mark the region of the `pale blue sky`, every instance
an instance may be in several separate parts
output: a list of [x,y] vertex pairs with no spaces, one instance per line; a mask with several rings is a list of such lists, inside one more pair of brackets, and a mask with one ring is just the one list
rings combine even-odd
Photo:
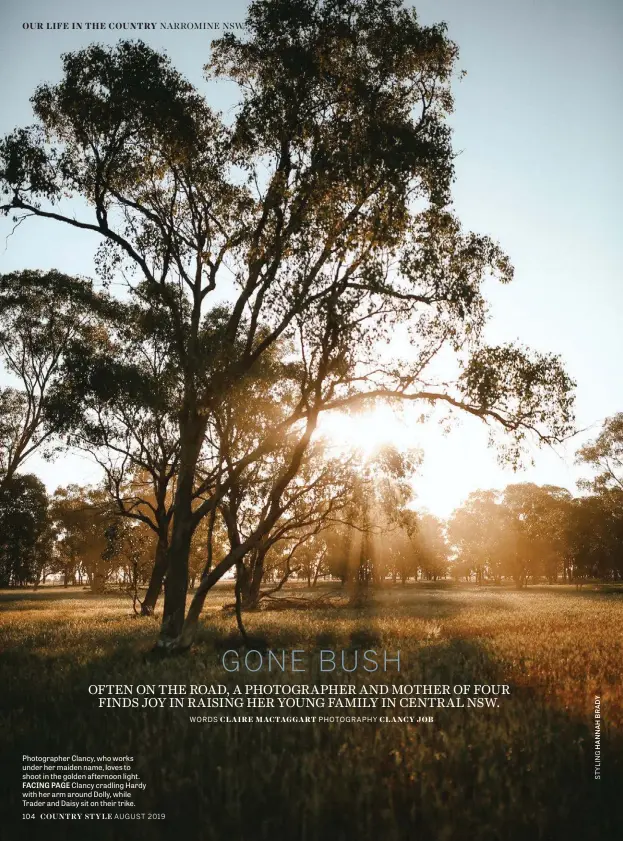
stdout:
[[[596,432],[601,418],[623,409],[623,282],[623,216],[620,196],[623,185],[623,4],[617,0],[425,0],[415,4],[424,23],[445,20],[461,52],[459,65],[468,75],[455,86],[454,145],[458,156],[454,203],[466,227],[497,238],[513,260],[517,274],[512,286],[491,288],[494,318],[489,333],[491,341],[518,339],[539,349],[560,352],[577,384],[577,423]],[[115,43],[123,32],[24,31],[22,22],[222,21],[243,21],[246,3],[236,0],[223,4],[182,0],[173,4],[130,0],[100,4],[61,0],[55,2],[4,0],[0,16],[0,133],[32,121],[28,99],[38,83],[60,78],[60,54],[95,40]],[[501,487],[511,481],[529,480],[573,486],[579,472],[573,465],[574,442],[556,454],[534,450],[536,467],[516,475],[497,467],[494,454],[486,449],[486,432],[469,419],[449,436],[427,435],[429,454],[419,488],[421,501],[438,513],[445,514],[476,487]],[[96,240],[33,220],[6,240],[10,224],[0,221],[0,270],[56,267],[65,271],[90,274]],[[210,33],[154,31],[142,36],[150,45],[166,49],[176,66],[198,85],[202,85],[202,67],[209,57]],[[67,456],[48,466],[34,459],[31,466],[53,487],[62,482],[96,480],[98,472],[82,458]],[[229,105],[230,86],[220,84],[209,93],[216,108]]]

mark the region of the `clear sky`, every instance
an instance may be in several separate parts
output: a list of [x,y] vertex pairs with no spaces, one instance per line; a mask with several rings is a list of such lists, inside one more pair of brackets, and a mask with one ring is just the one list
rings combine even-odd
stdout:
[[[579,474],[572,460],[577,445],[598,431],[601,419],[623,409],[623,281],[623,214],[620,206],[623,181],[623,3],[618,0],[423,0],[415,4],[423,23],[445,20],[460,49],[459,67],[468,73],[455,87],[454,148],[459,153],[453,200],[465,227],[494,236],[510,255],[517,271],[512,285],[490,289],[494,316],[488,332],[492,342],[518,339],[534,348],[559,352],[577,383],[577,426],[590,430],[556,453],[533,450],[534,467],[517,474],[501,469],[487,446],[487,432],[475,419],[467,419],[445,437],[437,428],[426,434],[427,458],[417,488],[420,500],[434,512],[445,515],[476,487],[502,487],[513,480],[560,484],[573,489]],[[161,21],[243,21],[245,1],[179,0],[175,3],[112,0],[104,4],[71,0],[4,0],[0,14],[0,134],[33,121],[28,99],[38,83],[60,78],[60,54],[95,41],[115,43],[123,31],[24,30],[25,23]],[[68,273],[93,274],[93,254],[98,241],[33,219],[7,239],[10,223],[0,221],[0,271],[56,267]],[[144,41],[167,51],[176,66],[200,87],[212,35],[204,31],[157,31],[142,34]],[[63,456],[50,466],[34,458],[29,466],[53,488],[60,483],[96,481],[98,469],[80,456]],[[224,84],[210,89],[211,102],[216,108],[229,106],[232,88]]]

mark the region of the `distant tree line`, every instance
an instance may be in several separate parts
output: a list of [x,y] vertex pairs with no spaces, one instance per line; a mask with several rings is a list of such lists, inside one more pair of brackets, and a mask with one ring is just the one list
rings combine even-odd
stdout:
[[[237,571],[243,608],[255,608],[289,581],[299,581],[311,588],[327,577],[348,587],[354,599],[361,598],[375,585],[447,578],[493,584],[511,582],[518,587],[542,582],[583,584],[588,581],[623,582],[623,412],[606,420],[598,437],[578,451],[578,461],[593,468],[595,478],[579,483],[584,493],[574,497],[566,488],[517,482],[500,491],[475,491],[446,521],[413,508],[413,481],[418,459],[385,447],[363,465],[352,455],[341,466],[340,498],[335,498],[336,476],[326,477],[326,487],[317,481],[313,490],[303,483],[297,505]],[[98,593],[114,583],[137,597],[139,605],[152,579],[158,532],[140,519],[120,516],[117,502],[109,487],[85,488],[74,486],[59,489],[50,497],[35,475],[14,474],[0,489],[0,586],[39,585],[51,576],[64,585],[85,584]],[[206,569],[228,553],[230,537],[226,526],[232,512],[225,510],[212,520],[204,519],[194,535],[189,568],[192,588],[202,579]],[[144,493],[142,482],[136,481],[135,493]],[[140,505],[155,507],[146,495]],[[124,499],[131,498],[132,488],[126,488]]]
[[503,492],[479,491],[472,493],[464,505],[455,512],[448,522],[448,537],[456,552],[451,574],[458,579],[498,583],[511,580],[519,587],[540,582],[581,584],[587,581],[623,581],[623,494],[617,491],[573,497],[566,489],[525,483],[510,485]]

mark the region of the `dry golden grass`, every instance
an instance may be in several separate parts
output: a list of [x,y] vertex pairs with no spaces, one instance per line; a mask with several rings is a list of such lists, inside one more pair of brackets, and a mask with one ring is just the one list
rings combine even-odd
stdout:
[[[524,841],[620,839],[618,812],[612,804],[623,781],[621,750],[623,692],[621,685],[623,594],[558,587],[531,588],[525,591],[439,585],[382,589],[365,608],[327,607],[305,610],[260,611],[244,617],[251,637],[275,648],[400,648],[403,666],[399,679],[394,673],[344,679],[356,681],[422,683],[509,683],[513,694],[494,710],[436,710],[434,724],[192,725],[185,710],[97,710],[86,688],[91,683],[197,683],[249,681],[248,675],[225,675],[218,654],[240,644],[232,614],[221,608],[232,600],[231,587],[219,587],[211,597],[197,646],[188,656],[161,661],[149,653],[158,630],[157,621],[134,618],[129,600],[119,596],[94,597],[80,590],[1,593],[0,642],[4,655],[0,673],[6,707],[1,732],[12,763],[8,778],[17,780],[19,756],[24,752],[133,753],[147,790],[144,806],[168,812],[165,825],[134,824],[126,836],[100,828],[103,837],[166,838],[179,835],[182,824],[187,837],[210,841],[373,841]],[[601,694],[603,721],[603,780],[593,780],[591,729],[594,695]],[[298,679],[264,672],[264,682]],[[22,811],[13,792],[13,810]],[[303,679],[321,680],[316,671]],[[56,837],[52,826],[44,837]]]

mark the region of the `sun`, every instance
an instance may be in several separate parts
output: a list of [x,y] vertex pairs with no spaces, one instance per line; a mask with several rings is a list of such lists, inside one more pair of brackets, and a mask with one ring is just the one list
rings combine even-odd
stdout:
[[413,505],[445,518],[476,489],[502,486],[513,480],[513,474],[501,475],[494,453],[487,446],[487,429],[477,425],[474,418],[452,426],[451,432],[435,414],[425,418],[413,408],[378,402],[371,410],[356,413],[328,412],[321,415],[318,432],[328,457],[344,458],[354,454],[364,465],[382,448],[390,445],[402,452],[419,451],[421,461],[411,479],[414,495]]
[[327,448],[343,452],[355,451],[361,454],[364,459],[368,459],[380,448],[390,445],[402,450],[415,446],[414,434],[403,414],[386,404],[378,404],[373,409],[359,413],[327,412],[322,415],[318,431]]

